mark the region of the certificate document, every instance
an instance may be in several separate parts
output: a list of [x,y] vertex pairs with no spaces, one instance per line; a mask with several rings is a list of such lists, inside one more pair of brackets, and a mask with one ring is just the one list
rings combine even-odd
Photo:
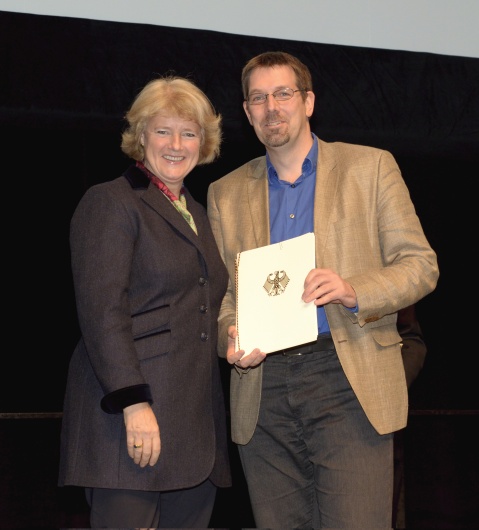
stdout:
[[301,236],[266,246],[237,253],[236,264],[236,326],[238,333],[236,341],[236,350],[243,349],[247,355],[255,348],[267,353],[295,346],[316,340],[318,332],[317,317],[317,308],[313,302],[305,303],[301,297],[304,290],[304,282],[307,275],[315,266],[315,233],[308,233]]

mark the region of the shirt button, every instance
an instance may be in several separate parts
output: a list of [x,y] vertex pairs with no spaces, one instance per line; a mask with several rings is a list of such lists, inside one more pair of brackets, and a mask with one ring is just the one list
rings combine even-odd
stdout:
[[292,219],[296,218],[295,217],[295,214],[293,213],[292,213],[288,216]]

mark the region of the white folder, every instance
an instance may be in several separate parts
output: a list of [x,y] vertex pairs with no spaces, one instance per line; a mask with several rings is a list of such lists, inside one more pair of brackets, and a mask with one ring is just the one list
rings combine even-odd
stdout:
[[238,333],[235,350],[244,349],[247,356],[255,347],[266,353],[270,353],[316,340],[318,332],[317,317],[317,308],[313,302],[305,303],[301,298],[304,288],[304,282],[307,275],[315,266],[315,233],[308,233],[301,236],[270,245],[237,253],[236,264],[236,326]]

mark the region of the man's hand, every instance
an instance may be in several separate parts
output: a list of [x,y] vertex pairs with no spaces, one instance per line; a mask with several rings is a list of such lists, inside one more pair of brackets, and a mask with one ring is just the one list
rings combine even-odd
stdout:
[[314,301],[316,306],[322,306],[330,303],[341,304],[348,308],[353,308],[357,306],[357,300],[355,292],[351,285],[330,269],[325,269],[317,268],[310,271],[305,279],[304,290],[302,297],[303,301],[307,303]]
[[261,363],[266,358],[266,353],[261,352],[258,348],[254,349],[250,354],[246,355],[244,350],[235,351],[235,341],[237,334],[236,326],[230,326],[228,329],[228,341],[227,354],[226,356],[228,363],[233,364],[238,367],[244,369],[255,367]]

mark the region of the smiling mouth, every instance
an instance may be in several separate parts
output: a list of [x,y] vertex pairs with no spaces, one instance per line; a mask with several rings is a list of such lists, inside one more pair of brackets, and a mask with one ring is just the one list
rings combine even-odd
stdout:
[[164,158],[169,161],[172,162],[178,162],[183,160],[185,158],[181,156],[164,155]]

